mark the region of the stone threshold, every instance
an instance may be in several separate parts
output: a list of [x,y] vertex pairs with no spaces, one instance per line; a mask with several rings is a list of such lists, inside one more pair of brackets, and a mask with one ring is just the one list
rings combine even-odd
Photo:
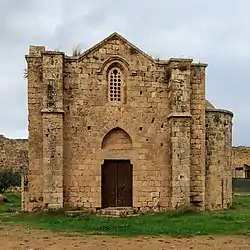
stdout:
[[109,208],[104,208],[96,210],[95,212],[93,211],[84,210],[66,211],[66,214],[69,216],[79,216],[89,214],[94,214],[98,216],[113,217],[120,217],[137,216],[141,214],[136,213],[136,210],[132,207],[107,207]]

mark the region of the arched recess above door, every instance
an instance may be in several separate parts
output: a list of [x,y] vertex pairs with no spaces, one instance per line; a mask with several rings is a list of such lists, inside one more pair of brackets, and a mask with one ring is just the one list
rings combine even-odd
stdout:
[[118,150],[127,149],[131,149],[133,148],[132,141],[128,133],[119,127],[117,127],[112,129],[104,136],[101,147],[103,149],[114,149]]

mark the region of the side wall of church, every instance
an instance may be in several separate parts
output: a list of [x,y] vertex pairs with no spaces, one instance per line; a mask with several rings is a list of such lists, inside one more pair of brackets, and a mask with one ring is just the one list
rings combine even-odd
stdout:
[[206,209],[212,210],[223,209],[228,208],[232,203],[232,173],[231,169],[232,139],[232,119],[233,115],[231,112],[222,110],[207,110],[206,113]]

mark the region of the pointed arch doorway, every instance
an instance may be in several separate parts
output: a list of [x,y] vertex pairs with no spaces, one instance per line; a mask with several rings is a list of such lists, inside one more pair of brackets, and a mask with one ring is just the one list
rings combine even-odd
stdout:
[[132,207],[132,165],[129,160],[105,160],[102,166],[102,208],[113,207]]
[[[126,157],[118,159],[105,159],[103,164],[101,167],[101,184],[102,182],[101,192],[102,208],[113,207],[132,207],[132,186],[133,167],[130,160],[124,160],[129,158]],[[102,143],[101,148],[107,152],[113,154],[113,155],[118,153],[122,156],[124,153],[133,149],[132,141],[130,137],[127,132],[119,127],[115,127],[108,132],[103,139]]]

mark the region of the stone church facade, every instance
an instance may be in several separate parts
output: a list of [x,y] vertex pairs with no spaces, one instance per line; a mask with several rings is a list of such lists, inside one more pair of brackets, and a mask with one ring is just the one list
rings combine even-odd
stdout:
[[202,210],[227,208],[232,203],[231,157],[232,112],[215,109],[205,98],[205,78],[206,64],[193,63],[191,59],[172,58],[168,60],[156,60],[143,52],[117,33],[113,33],[101,42],[80,55],[68,56],[61,52],[45,50],[44,46],[30,46],[29,53],[26,57],[28,68],[29,149],[29,169],[23,179],[22,207],[24,211],[49,208],[70,208],[74,207],[96,209],[111,207],[129,207],[159,211],[169,210],[192,205]]

